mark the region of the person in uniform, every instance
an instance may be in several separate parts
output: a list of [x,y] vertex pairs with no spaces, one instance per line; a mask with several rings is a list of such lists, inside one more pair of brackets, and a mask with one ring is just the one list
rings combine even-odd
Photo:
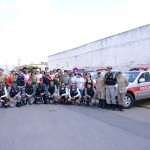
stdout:
[[119,110],[122,111],[124,110],[124,102],[125,96],[127,92],[126,86],[127,87],[129,84],[127,78],[126,80],[126,76],[125,78],[120,70],[118,73],[117,82],[117,93],[118,99],[117,99],[119,107]]
[[35,88],[35,103],[38,104],[41,102],[39,101],[44,101],[46,90],[46,86],[43,82],[43,78],[40,78],[40,83],[37,84]]
[[2,83],[4,82],[0,82],[0,102],[2,102],[2,106],[6,108],[8,107],[8,95],[5,84]]
[[47,91],[48,93],[47,98],[50,102],[52,100],[54,104],[57,104],[57,87],[54,83],[54,79],[53,81],[51,78],[50,83],[47,87]]
[[17,76],[16,82],[19,88],[20,86],[20,88],[23,87],[25,84],[25,79],[23,74],[22,69],[19,69],[19,74]]
[[94,96],[94,90],[92,84],[93,83],[88,82],[87,84],[87,88],[85,88],[85,94],[84,98],[85,96],[86,105],[89,106],[92,101],[92,99]]
[[20,94],[19,91],[20,93],[19,88],[17,85],[16,81],[14,81],[12,85],[8,88],[9,102],[9,106],[11,107],[15,107],[18,101],[19,103],[21,100]]
[[28,79],[28,80],[25,87],[25,94],[27,102],[27,104],[32,105],[34,101],[35,92],[35,88],[33,84],[32,86],[32,82],[31,79]]
[[107,67],[108,72],[105,74],[105,78],[106,90],[106,97],[107,109],[110,109],[111,103],[112,105],[113,110],[116,110],[116,106],[117,102],[116,101],[115,95],[116,87],[115,89],[116,81],[116,77],[114,73],[112,71],[112,67],[111,66]]
[[97,74],[98,76],[96,80],[96,89],[95,96],[95,100],[96,102],[96,97],[98,97],[99,101],[99,105],[97,106],[104,108],[106,107],[105,90],[106,88],[105,82],[105,78],[101,75],[101,72],[98,72]]
[[66,84],[62,82],[61,85],[58,90],[58,101],[60,102],[64,102],[66,105],[68,102],[68,88],[64,85]]
[[79,104],[80,104],[81,98],[80,92],[78,88],[76,87],[76,83],[72,83],[70,88],[68,92],[69,98],[69,100],[68,101],[73,103],[73,104],[77,101],[75,100],[79,100]]

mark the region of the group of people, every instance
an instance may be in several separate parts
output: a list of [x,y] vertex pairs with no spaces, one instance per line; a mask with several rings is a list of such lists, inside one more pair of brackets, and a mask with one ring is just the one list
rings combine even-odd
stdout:
[[[65,69],[63,73],[60,69],[55,69],[50,72],[48,67],[46,67],[45,70],[40,71],[40,69],[33,68],[30,74],[28,68],[19,69],[19,72],[11,71],[9,76],[4,75],[4,70],[0,68],[0,101],[3,107],[7,108],[8,107],[20,107],[26,105],[32,105],[33,103],[38,104],[42,103],[47,104],[52,104],[50,103],[56,104],[60,103],[65,104],[76,104],[80,105],[84,104],[87,106],[91,105],[101,107],[104,109],[110,109],[124,111],[124,103],[125,95],[127,91],[126,87],[128,86],[128,80],[123,76],[121,71],[118,72],[117,75],[112,72],[112,67],[109,66],[106,74],[102,75],[100,71],[97,72],[96,86],[94,86],[90,73],[82,74],[78,72],[69,72]],[[98,104],[96,103],[98,99]],[[117,83],[117,88],[116,86]]]

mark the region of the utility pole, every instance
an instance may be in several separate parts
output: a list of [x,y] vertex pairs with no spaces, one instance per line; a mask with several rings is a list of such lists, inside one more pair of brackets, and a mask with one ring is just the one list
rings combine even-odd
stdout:
[[18,66],[20,66],[21,59],[19,55],[18,56]]

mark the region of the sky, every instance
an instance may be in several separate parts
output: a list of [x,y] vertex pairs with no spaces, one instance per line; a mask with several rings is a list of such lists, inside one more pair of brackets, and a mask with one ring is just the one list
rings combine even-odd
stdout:
[[145,25],[150,23],[150,16],[149,18],[150,10],[150,0],[0,0],[0,57],[0,65],[18,65],[18,57],[20,60],[20,65],[28,64],[33,63],[38,63],[41,61],[47,61],[48,56],[59,52],[77,47],[93,41],[97,40],[119,33],[141,26]]

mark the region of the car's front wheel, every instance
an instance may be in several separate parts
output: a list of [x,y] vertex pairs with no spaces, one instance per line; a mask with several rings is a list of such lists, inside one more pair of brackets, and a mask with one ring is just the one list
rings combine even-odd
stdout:
[[132,104],[133,106],[134,101],[134,97],[129,93],[127,93],[125,97],[125,103],[124,107],[127,109],[131,108]]

